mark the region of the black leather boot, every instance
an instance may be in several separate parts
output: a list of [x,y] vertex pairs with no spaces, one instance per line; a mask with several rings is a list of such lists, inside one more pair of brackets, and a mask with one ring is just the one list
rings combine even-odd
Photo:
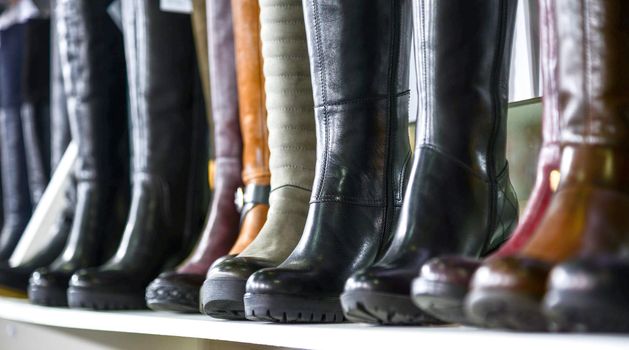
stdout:
[[0,48],[0,124],[1,159],[4,215],[4,222],[0,236],[0,262],[7,262],[14,250],[30,218],[32,206],[29,191],[27,168],[21,119],[22,87],[22,77],[25,24],[15,24],[6,29],[0,31],[0,40],[2,44]]
[[409,93],[408,86],[408,62],[411,33],[410,0],[307,0],[304,5],[312,77],[317,128],[317,151],[316,172],[309,211],[303,235],[296,248],[279,267],[260,270],[248,279],[244,298],[246,318],[282,322],[341,322],[343,318],[339,297],[346,279],[353,273],[373,263],[390,241],[389,234],[401,204],[407,165],[411,156],[407,130]]
[[[28,279],[35,269],[49,265],[60,255],[64,247],[71,228],[75,202],[75,187],[73,183],[66,191],[66,204],[59,216],[51,228],[48,236],[52,238],[36,255],[16,266],[11,267],[8,263],[0,263],[0,294],[7,290],[25,295],[28,285]],[[54,171],[67,147],[70,141],[70,131],[67,112],[65,94],[63,90],[63,80],[61,74],[57,41],[54,28],[55,23],[53,18],[50,22],[52,27],[51,44],[51,77],[52,81],[50,95],[50,119],[51,157],[50,168]]]
[[444,254],[482,256],[497,248],[506,240],[517,221],[517,202],[510,181],[505,155],[507,92],[512,32],[517,2],[509,0],[473,0],[440,1],[420,0],[414,12],[419,102],[418,132],[410,181],[405,193],[404,202],[392,244],[382,259],[374,265],[355,274],[347,281],[342,299],[345,316],[352,321],[391,324],[412,324],[438,322],[413,305],[409,295],[412,280],[427,259]]
[[58,0],[54,10],[58,39],[60,43],[60,59],[63,67],[65,91],[68,99],[68,111],[73,139],[78,145],[78,158],[74,170],[77,187],[77,196],[75,213],[69,238],[63,252],[49,267],[36,270],[31,277],[28,291],[30,300],[35,304],[50,305],[67,305],[67,287],[71,274],[81,268],[98,265],[107,259],[119,241],[127,206],[124,193],[128,189],[127,175],[128,171],[127,126],[125,96],[125,68],[122,35],[106,12],[107,7],[112,0],[85,1],[81,0]]
[[151,1],[122,0],[122,12],[131,106],[131,125],[133,145],[132,203],[122,241],[116,254],[102,266],[78,271],[72,278],[68,292],[70,307],[98,309],[129,309],[146,308],[145,291],[148,284],[162,271],[172,267],[186,256],[188,243],[194,241],[203,224],[203,211],[198,211],[200,190],[207,187],[207,177],[203,178],[198,170],[207,168],[207,146],[203,144],[207,126],[203,113],[193,113],[193,88],[198,77],[195,67],[195,57],[189,16],[164,12],[159,9],[159,3]]
[[29,19],[25,25],[24,50],[24,63],[22,79],[23,98],[21,114],[28,172],[29,187],[34,208],[42,196],[48,183],[50,172],[50,44],[50,20],[42,18]]

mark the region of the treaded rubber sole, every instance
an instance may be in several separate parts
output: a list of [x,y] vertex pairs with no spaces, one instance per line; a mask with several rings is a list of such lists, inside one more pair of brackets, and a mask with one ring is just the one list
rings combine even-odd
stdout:
[[332,297],[324,298],[319,298],[294,296],[275,294],[258,294],[246,293],[244,299],[246,318],[250,320],[283,323],[337,323],[345,321],[339,298]]
[[549,329],[547,320],[545,316],[542,312],[541,300],[529,295],[504,291],[484,290],[472,290],[465,299],[465,311],[470,320],[475,324],[488,328],[503,329],[532,332],[543,332]]
[[169,311],[183,313],[199,313],[199,288],[192,286],[184,286],[167,283],[153,283],[147,287],[145,298],[147,306],[154,311]]
[[231,320],[245,320],[245,309],[243,299],[245,292],[246,280],[236,279],[223,278],[219,279],[211,279],[204,282],[200,292],[201,311],[208,316],[215,318]]
[[29,300],[32,304],[44,306],[55,307],[68,307],[68,301],[66,291],[66,289],[52,288],[36,286],[28,286],[28,296]]
[[365,291],[352,291],[341,294],[341,302],[344,314],[347,319],[352,322],[363,323],[376,323],[384,325],[415,325],[442,324],[443,322],[429,315],[420,309],[414,304],[409,296],[387,293],[381,293]]
[[626,299],[626,295],[621,293],[622,299],[620,299],[618,294],[593,290],[586,292],[580,292],[560,290],[550,290],[546,295],[543,302],[543,311],[549,320],[551,330],[556,331],[604,333],[629,333],[629,303]]
[[144,293],[139,293],[127,294],[116,292],[97,291],[85,288],[75,287],[70,287],[67,292],[68,304],[71,308],[78,308],[96,310],[136,310],[147,309]]
[[468,290],[467,286],[456,285],[451,283],[446,283],[426,280],[419,277],[414,280],[412,284],[412,298],[414,303],[421,309],[432,316],[445,322],[469,325],[474,325],[464,312],[464,301]]

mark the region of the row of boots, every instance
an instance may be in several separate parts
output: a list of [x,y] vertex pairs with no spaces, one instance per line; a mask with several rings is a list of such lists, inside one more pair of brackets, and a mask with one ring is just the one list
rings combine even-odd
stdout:
[[[73,216],[56,258],[1,267],[0,283],[9,275],[30,276],[27,293],[33,303],[96,309],[144,308],[203,313],[217,318],[310,323],[349,321],[386,324],[431,324],[447,322],[523,330],[629,331],[624,254],[629,221],[623,220],[629,202],[622,176],[625,168],[629,88],[622,59],[629,50],[628,6],[623,1],[579,0],[540,0],[544,97],[543,143],[538,162],[536,183],[520,222],[506,155],[506,121],[509,71],[516,1],[296,0],[193,1],[192,27],[188,16],[161,12],[157,4],[122,0],[120,30],[107,12],[112,1],[56,0],[52,20],[72,137],[79,148]],[[204,113],[210,117],[215,157],[213,197],[201,231],[206,146]],[[418,93],[417,133],[413,152],[408,137],[408,108],[411,88]],[[183,260],[198,232],[202,232],[191,254]],[[417,76],[417,86],[409,87],[409,71]],[[26,290],[24,278],[12,290]],[[409,63],[411,48],[417,60]]]

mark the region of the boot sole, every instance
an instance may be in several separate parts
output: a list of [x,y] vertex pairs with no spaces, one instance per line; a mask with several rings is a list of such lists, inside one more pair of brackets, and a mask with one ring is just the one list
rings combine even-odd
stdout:
[[95,291],[90,289],[77,287],[70,287],[67,293],[68,303],[71,308],[78,308],[96,310],[136,310],[147,309],[145,298],[143,294],[126,294],[118,292]]
[[472,323],[465,313],[464,308],[464,299],[468,292],[468,288],[448,283],[429,281],[420,278],[416,278],[413,282],[412,287],[412,294],[413,302],[421,309],[440,320],[450,323],[454,323],[468,325],[472,325]]
[[232,320],[245,320],[245,308],[243,300],[246,284],[246,280],[224,278],[220,279],[206,280],[203,284],[200,292],[201,310],[204,314],[214,318]]
[[488,328],[505,329],[530,332],[543,332],[548,330],[548,323],[545,316],[542,312],[541,301],[529,295],[504,291],[496,291],[476,290],[469,293],[465,301],[465,311],[469,319],[475,324]]
[[584,292],[550,290],[546,295],[543,304],[543,310],[550,322],[550,326],[553,331],[623,333],[629,332],[629,306],[627,300],[618,298],[611,293],[596,290]]
[[199,288],[187,287],[165,283],[148,286],[145,298],[147,307],[155,311],[169,311],[183,313],[199,313]]
[[51,307],[67,307],[68,303],[67,294],[65,289],[48,288],[44,287],[32,286],[28,286],[28,296],[29,300],[32,304]]
[[352,291],[341,294],[341,302],[345,316],[349,321],[359,323],[376,323],[384,325],[415,325],[438,324],[443,323],[421,310],[414,304],[409,296],[387,293],[383,293],[363,291]]
[[274,322],[279,323],[337,323],[345,321],[339,298],[330,297],[328,298],[318,298],[294,296],[274,294],[259,294],[245,293],[244,300],[246,318],[250,320]]

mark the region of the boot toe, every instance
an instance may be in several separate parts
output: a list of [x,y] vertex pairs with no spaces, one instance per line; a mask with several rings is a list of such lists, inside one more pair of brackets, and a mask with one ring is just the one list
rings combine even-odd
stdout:
[[278,294],[299,296],[328,294],[321,284],[325,284],[325,281],[317,278],[314,274],[309,271],[285,268],[265,268],[252,274],[247,281],[246,286],[246,294]]
[[551,328],[555,330],[567,331],[608,332],[629,332],[629,306],[626,296],[629,292],[629,261],[608,257],[600,257],[595,259],[581,259],[563,263],[555,267],[551,272],[548,283],[548,291],[544,299],[544,311],[551,321]]
[[147,307],[145,297],[146,286],[140,278],[134,277],[134,273],[115,270],[106,270],[95,268],[90,268],[77,271],[71,278],[68,290],[68,302],[70,307],[75,308],[84,308],[98,310],[144,309]]
[[274,266],[272,262],[254,257],[240,257],[236,256],[228,259],[226,259],[215,265],[208,271],[207,276],[208,279],[233,279],[246,280],[254,273],[264,268],[268,268]]
[[261,259],[253,257],[240,257],[236,256],[222,261],[214,265],[208,272],[207,277],[201,289],[201,308],[203,313],[216,318],[227,319],[245,319],[243,297],[245,293],[245,288],[248,278],[257,271],[267,267],[274,266],[271,262]]
[[118,291],[122,292],[127,291],[132,291],[144,288],[139,280],[132,277],[132,274],[116,270],[100,270],[96,268],[92,269],[83,269],[76,272],[71,278],[69,286],[73,288],[80,288],[107,291]]
[[70,274],[65,272],[50,270],[46,268],[41,268],[33,272],[30,278],[29,283],[29,287],[62,289],[64,290],[68,288],[68,282],[70,278]]
[[199,290],[203,283],[204,276],[195,274],[185,274],[172,271],[163,273],[150,283],[146,290],[145,296],[148,307],[154,310],[160,311],[191,312],[198,312]]
[[466,300],[466,311],[468,316],[474,323],[493,328],[503,328],[527,331],[542,331],[547,329],[546,319],[541,311],[541,301],[546,289],[546,281],[552,265],[542,261],[520,256],[512,256],[492,260],[486,262],[478,268],[471,281],[471,290]]
[[459,256],[445,256],[432,259],[422,266],[419,276],[413,281],[412,288],[412,294],[414,303],[423,310],[441,320],[452,323],[471,324],[470,320],[465,316],[463,305],[464,299],[469,289],[469,284],[472,277],[475,272],[481,264],[481,260],[477,259]]
[[389,324],[431,324],[440,322],[422,311],[413,303],[410,297],[410,284],[416,272],[406,269],[401,269],[375,265],[352,275],[346,282],[344,292],[341,297],[344,314],[350,321],[359,322]]
[[67,306],[67,296],[66,292],[68,287],[68,282],[71,274],[61,271],[50,270],[46,268],[41,268],[34,271],[29,280],[28,293],[29,300],[34,304],[49,306]]

